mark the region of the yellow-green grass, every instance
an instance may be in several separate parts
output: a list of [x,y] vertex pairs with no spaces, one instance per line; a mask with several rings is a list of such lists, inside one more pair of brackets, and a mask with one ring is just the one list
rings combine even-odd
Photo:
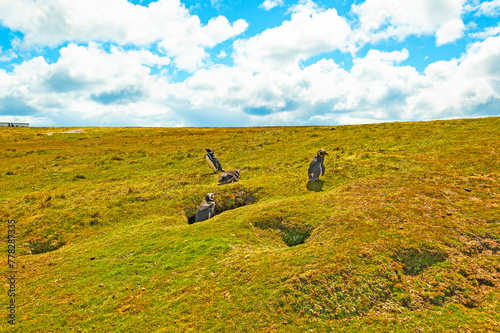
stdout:
[[[83,128],[81,133],[64,133],[72,128],[0,128],[0,216],[6,240],[8,220],[16,220],[16,325],[10,326],[5,309],[0,328],[4,332],[247,332],[376,332],[488,332],[500,330],[500,198],[500,118],[326,127],[301,127],[185,129],[145,128]],[[226,170],[242,168],[240,182],[218,186],[218,175],[211,173],[204,156],[206,147],[212,147]],[[188,225],[188,220],[208,192],[217,192],[217,215],[208,221]],[[307,166],[319,148],[327,149],[325,177],[307,187]],[[13,273],[7,266],[7,242],[0,262],[3,277]],[[7,279],[0,300],[4,310],[9,303]]]

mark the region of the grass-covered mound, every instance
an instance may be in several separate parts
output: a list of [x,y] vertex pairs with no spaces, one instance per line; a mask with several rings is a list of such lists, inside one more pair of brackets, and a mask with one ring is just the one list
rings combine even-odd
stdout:
[[[254,332],[394,331],[399,332],[459,331],[488,332],[500,328],[500,184],[500,118],[466,120],[379,124],[356,126],[200,129],[128,128],[84,128],[81,133],[67,133],[65,128],[0,128],[0,215],[6,239],[8,219],[16,220],[17,249],[16,326],[9,326],[5,315],[0,327],[10,332]],[[212,147],[226,170],[242,169],[240,181],[218,186],[218,175],[212,173],[204,158],[206,147]],[[216,216],[206,222],[187,224],[207,192],[216,192]],[[319,148],[327,149],[325,176],[308,188],[307,167]],[[11,275],[4,250],[2,276]],[[10,298],[2,291],[0,301],[6,309]]]

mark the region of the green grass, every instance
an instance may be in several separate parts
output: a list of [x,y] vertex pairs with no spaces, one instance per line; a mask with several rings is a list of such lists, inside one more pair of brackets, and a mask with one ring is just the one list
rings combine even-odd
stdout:
[[[6,310],[0,323],[1,332],[259,332],[458,332],[488,332],[500,330],[500,183],[500,117],[483,119],[362,125],[358,126],[197,129],[133,128],[83,128],[83,133],[61,133],[68,128],[0,128],[0,215],[6,239],[8,219],[17,221],[17,323],[13,327],[7,324]],[[226,170],[241,168],[241,181],[221,186],[203,158],[207,147],[213,148]],[[207,221],[189,225],[188,220],[208,192],[216,192],[217,216]],[[325,176],[313,186],[306,187],[309,161],[321,147],[328,151]],[[2,277],[10,273],[7,267],[7,242],[1,261]],[[7,292],[0,293],[0,304],[9,305]]]

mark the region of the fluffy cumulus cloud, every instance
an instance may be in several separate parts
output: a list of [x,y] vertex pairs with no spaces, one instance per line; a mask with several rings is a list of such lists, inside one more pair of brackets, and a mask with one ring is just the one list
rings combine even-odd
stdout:
[[[19,65],[11,74],[3,73],[3,81],[9,85],[8,91],[3,84],[0,91],[0,114],[12,116],[25,116],[15,109],[23,108],[34,117],[50,113],[54,119],[78,119],[99,124],[126,124],[132,120],[139,124],[145,122],[140,119],[153,119],[161,114],[164,125],[183,124],[181,120],[164,103],[165,95],[164,90],[168,83],[160,78],[156,78],[150,74],[152,67],[169,64],[168,58],[162,58],[146,50],[128,51],[115,47],[108,51],[93,42],[88,46],[79,46],[71,44],[61,49],[58,61],[52,64],[47,63],[43,57],[36,57]],[[11,107],[14,102],[17,108]]]
[[[500,37],[491,37],[484,41],[473,44],[461,58],[437,62],[429,65],[421,75],[413,67],[393,65],[409,56],[405,50],[387,54],[376,52],[358,60],[350,73],[357,84],[345,95],[346,99],[345,109],[353,111],[348,114],[352,122],[353,118],[380,120],[393,119],[404,120],[446,118],[469,115],[469,116],[490,115],[492,111],[500,107],[500,91],[499,87],[500,75]],[[338,110],[340,105],[333,108]]]
[[[0,121],[27,121],[36,125],[221,126],[338,124],[497,115],[500,108],[500,34],[497,23],[464,33],[473,25],[464,21],[466,17],[498,17],[499,1],[480,2],[461,0],[445,0],[437,2],[429,0],[410,1],[368,0],[351,6],[349,13],[321,6],[312,0],[297,0],[291,5],[280,0],[266,0],[256,9],[262,14],[281,12],[282,22],[252,35],[245,35],[249,24],[245,19],[230,20],[222,15],[201,18],[191,12],[178,0],[160,0],[143,7],[124,0],[97,1],[45,0],[21,0],[0,3],[0,24],[16,33],[8,50],[1,48],[0,63],[7,63],[18,57],[24,58],[0,70]],[[434,36],[436,49],[469,37],[461,53],[443,60],[430,62],[418,70],[411,64],[413,48],[398,44],[392,48],[386,46],[394,41],[404,41],[409,37]],[[350,58],[348,66],[333,58],[332,52]],[[37,53],[38,49],[55,51],[58,55],[50,58]],[[181,71],[188,74],[176,76]]]
[[238,66],[255,70],[266,68],[281,68],[289,66],[296,66],[300,60],[306,59],[312,56],[343,48],[350,32],[350,28],[345,19],[339,16],[335,8],[322,11],[315,6],[311,6],[312,2],[306,1],[292,8],[291,19],[282,23],[279,27],[266,30],[260,34],[250,38],[237,40],[234,44],[234,54],[235,62]]
[[491,37],[482,42],[478,42],[470,46],[465,54],[459,59],[446,62],[439,62],[432,64],[426,68],[426,87],[420,93],[410,97],[408,110],[415,112],[422,109],[423,104],[431,104],[429,110],[439,116],[468,114],[475,115],[483,106],[486,113],[491,112],[489,108],[500,109],[500,37]]
[[152,3],[147,7],[132,4],[124,0],[109,0],[105,1],[95,0],[78,1],[66,0],[20,0],[12,2],[0,2],[0,19],[7,28],[23,33],[22,47],[40,46],[56,46],[68,41],[81,42],[93,41],[102,42],[111,42],[123,45],[147,46],[156,43],[167,55],[172,57],[179,68],[192,71],[200,67],[207,56],[205,49],[242,33],[247,29],[248,23],[241,19],[231,23],[223,15],[211,19],[206,25],[202,25],[199,18],[190,14],[186,8],[177,0],[160,0]]
[[370,51],[363,58],[356,58],[350,71],[341,68],[331,59],[324,59],[302,69],[297,67],[284,72],[271,69],[256,72],[240,67],[236,68],[221,66],[200,72],[176,87],[187,97],[196,92],[196,97],[191,99],[193,109],[215,108],[247,113],[252,125],[261,125],[271,122],[276,124],[361,123],[378,121],[447,118],[466,116],[490,115],[500,107],[500,37],[491,37],[484,41],[473,44],[461,58],[430,64],[423,73],[419,73],[414,67],[400,65],[410,56],[407,49],[392,52]]
[[455,41],[463,35],[465,26],[461,18],[466,0],[444,0],[440,1],[428,0],[421,0],[417,1],[411,0],[392,1],[382,0],[368,0],[358,5],[353,6],[352,10],[359,18],[359,28],[355,37],[355,41],[359,43],[375,42],[381,40],[391,38],[402,40],[408,36],[413,35],[422,35],[427,34],[436,36],[436,45],[442,45]]

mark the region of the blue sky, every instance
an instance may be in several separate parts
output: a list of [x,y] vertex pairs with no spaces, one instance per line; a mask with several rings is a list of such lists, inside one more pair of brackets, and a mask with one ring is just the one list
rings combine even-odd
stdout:
[[18,0],[0,2],[0,121],[28,122],[33,126],[251,126],[274,125],[331,125],[491,116],[500,116],[500,0],[481,1],[471,0],[377,0],[355,1],[333,0],[261,0],[257,1],[225,0],[184,1],[180,0],[106,0]]

